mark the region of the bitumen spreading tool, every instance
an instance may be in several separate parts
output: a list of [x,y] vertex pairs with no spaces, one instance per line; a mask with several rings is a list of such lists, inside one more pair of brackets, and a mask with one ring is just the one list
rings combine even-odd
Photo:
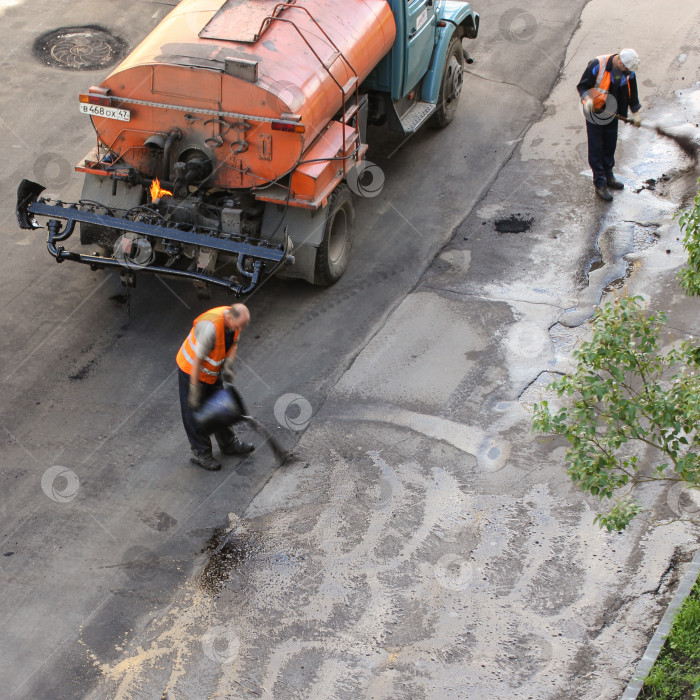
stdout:
[[[639,127],[655,131],[659,135],[673,140],[678,146],[691,160],[694,166],[698,164],[698,156],[699,146],[697,141],[693,135],[675,133],[659,125],[653,125],[640,123]],[[632,119],[620,115],[616,115],[619,120],[629,124],[634,124]]]
[[[219,429],[243,422],[247,423],[257,432],[265,437],[280,464],[284,464],[289,456],[289,452],[283,448],[266,427],[255,418],[248,413],[241,395],[232,384],[225,384],[214,393],[193,415],[196,422],[205,433],[210,434]],[[219,554],[237,532],[237,528],[232,528],[220,541],[213,554]]]
[[288,456],[288,451],[284,449],[265,426],[252,416],[248,412],[241,396],[234,386],[226,384],[217,391],[193,414],[195,420],[204,433],[210,434],[220,429],[232,426],[237,423],[244,422],[248,424],[257,432],[265,437],[274,453],[281,463],[285,462]]

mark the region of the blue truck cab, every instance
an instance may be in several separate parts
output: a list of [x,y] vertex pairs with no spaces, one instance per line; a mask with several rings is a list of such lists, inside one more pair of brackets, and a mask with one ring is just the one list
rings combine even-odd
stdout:
[[396,24],[396,38],[392,48],[363,83],[362,90],[369,95],[369,122],[375,124],[387,123],[391,130],[410,135],[430,119],[432,126],[445,127],[454,117],[462,88],[464,64],[473,61],[462,45],[462,38],[475,39],[479,29],[479,15],[473,11],[470,3],[459,0],[389,0]]

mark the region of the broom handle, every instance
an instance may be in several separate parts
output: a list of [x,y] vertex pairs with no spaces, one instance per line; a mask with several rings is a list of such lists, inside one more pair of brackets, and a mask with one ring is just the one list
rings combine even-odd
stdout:
[[[619,115],[614,115],[617,119],[628,124],[635,125],[631,118]],[[656,130],[656,127],[645,123],[640,123],[638,127],[654,130]]]

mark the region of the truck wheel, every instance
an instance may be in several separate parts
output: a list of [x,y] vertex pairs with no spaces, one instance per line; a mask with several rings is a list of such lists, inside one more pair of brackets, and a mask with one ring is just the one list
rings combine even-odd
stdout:
[[340,279],[347,267],[354,237],[355,221],[355,216],[351,193],[347,185],[343,183],[338,186],[330,196],[328,205],[329,211],[324,230],[323,239],[316,253],[314,284],[321,286],[328,286]]
[[463,84],[464,55],[462,45],[462,35],[460,29],[453,35],[448,48],[437,105],[437,109],[431,120],[431,127],[436,128],[445,128],[454,118]]

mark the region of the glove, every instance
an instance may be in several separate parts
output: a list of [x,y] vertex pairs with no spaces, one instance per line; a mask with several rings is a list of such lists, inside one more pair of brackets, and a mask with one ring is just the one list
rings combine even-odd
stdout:
[[634,126],[636,127],[640,127],[641,125],[641,117],[638,112],[636,113],[632,113],[631,117],[631,121]]
[[200,407],[201,401],[201,396],[202,390],[200,385],[198,383],[197,385],[190,383],[188,397],[187,402],[188,406],[191,410],[196,411]]
[[222,371],[222,377],[223,383],[229,385],[233,385],[235,380],[235,375],[233,367],[233,360],[230,358],[226,358],[223,364]]
[[582,103],[583,109],[585,115],[590,115],[593,111],[594,102],[592,98],[589,97],[584,99]]

